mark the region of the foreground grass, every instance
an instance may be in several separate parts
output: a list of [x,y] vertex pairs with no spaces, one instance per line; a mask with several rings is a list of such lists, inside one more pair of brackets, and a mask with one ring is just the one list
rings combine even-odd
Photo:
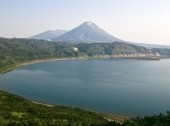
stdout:
[[83,110],[76,108],[70,108],[66,107],[58,106],[51,107],[39,104],[33,103],[32,102],[15,95],[10,94],[0,90],[0,126],[4,126],[9,125],[13,126],[17,125],[26,126],[44,126],[57,125],[55,126],[75,125],[86,126],[94,124],[96,125],[103,124],[107,122],[107,120],[105,119],[99,114]]

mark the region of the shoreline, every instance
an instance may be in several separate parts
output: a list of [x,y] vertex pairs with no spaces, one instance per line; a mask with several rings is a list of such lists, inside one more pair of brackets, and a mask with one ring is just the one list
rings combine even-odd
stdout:
[[[154,61],[159,61],[163,58],[159,57],[158,59],[154,57],[114,57],[106,55],[101,55],[103,56],[98,56],[90,57],[86,56],[88,57],[77,57],[79,58],[72,57],[68,58],[70,57],[60,58],[54,58],[38,59],[30,61],[17,64],[15,67],[10,70],[8,71],[10,71],[16,68],[32,64],[36,64],[38,63],[52,61],[50,62],[56,61],[60,61],[75,60],[80,60],[95,59],[125,59],[140,60],[145,60],[149,61],[147,60]],[[166,59],[165,57],[164,59]],[[8,72],[7,70],[6,72]]]
[[16,64],[12,67],[4,71],[0,72],[0,74],[4,74],[13,70],[20,67],[32,64],[35,64],[43,62],[54,61],[59,61],[74,60],[80,60],[95,59],[126,59],[139,60],[154,61],[160,61],[162,59],[169,59],[169,57],[155,57],[157,58],[153,57],[125,57],[119,56],[121,57],[116,57],[108,55],[98,55],[100,56],[95,56],[91,57],[87,56],[82,56],[75,58],[77,57],[66,57],[60,58],[54,57],[52,58],[38,59],[27,61]]
[[[125,120],[129,120],[135,116],[130,116],[118,114],[105,113],[97,112],[92,110],[81,108],[80,109],[91,112],[101,114],[103,118],[107,120],[108,122],[115,121],[121,123]],[[40,102],[32,101],[31,102],[35,104],[44,106],[52,108],[56,106],[57,105],[53,105]],[[77,107],[73,107],[69,106],[71,107],[67,106],[63,106],[66,107],[71,108],[75,108]]]
[[1,72],[0,73],[0,74],[4,74],[13,70],[20,67],[28,65],[35,64],[43,62],[54,61],[59,61],[74,60],[79,58],[69,57],[71,58],[52,58],[38,59],[33,60],[29,61],[22,62],[15,65],[13,67]]
[[11,71],[17,68],[28,65],[34,64],[51,61],[51,62],[56,61],[64,61],[75,60],[79,60],[94,59],[108,59],[113,57],[102,55],[104,56],[98,56],[90,57],[86,56],[82,57],[75,58],[77,57],[68,57],[58,58],[56,57],[52,58],[38,59],[33,60],[29,61],[24,61],[26,62],[19,63],[15,65],[13,65],[15,66],[2,72],[0,72],[0,74],[3,74]]
[[45,106],[50,107],[54,107],[54,105],[42,103],[41,102],[31,101],[32,103]]
[[42,59],[38,59],[30,61],[17,64],[14,69],[20,67],[32,64],[35,64],[43,62],[54,61],[60,61],[73,60],[78,59],[76,58],[72,58],[74,57],[70,58],[52,58]]

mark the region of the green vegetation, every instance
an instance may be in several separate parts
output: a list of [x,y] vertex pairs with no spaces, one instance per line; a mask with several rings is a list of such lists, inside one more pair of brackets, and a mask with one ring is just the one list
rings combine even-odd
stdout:
[[18,39],[0,39],[0,60],[1,58],[0,67],[0,72],[8,71],[9,70],[15,67],[16,65],[21,63],[39,59],[54,58],[73,57],[75,57],[75,55],[73,51],[71,49],[69,45],[63,45],[46,41],[42,40],[36,40]]
[[99,55],[111,55],[128,54],[137,54],[141,53],[145,54],[150,53],[150,50],[144,47],[137,46],[129,44],[118,42],[116,42],[112,43],[89,43],[91,44],[85,43],[81,43],[75,46],[79,48],[80,52],[84,52],[82,53],[86,54],[90,56]]
[[87,126],[95,123],[96,124],[102,124],[107,122],[108,121],[101,116],[101,115],[96,113],[90,112],[76,108],[71,108],[59,106],[49,107],[44,105],[38,104],[33,103],[18,96],[7,93],[1,90],[0,91],[0,125],[3,126],[10,125],[8,126],[13,126],[17,125],[22,126],[48,126],[53,125],[60,126],[71,125],[75,126],[78,125]]
[[170,49],[166,49],[154,48],[156,49],[152,49],[152,51],[157,52],[162,56],[164,57],[168,57],[169,59],[170,55]]
[[[75,57],[73,58],[82,57],[94,57],[107,56],[111,56],[111,57],[116,55],[119,56],[126,56],[130,55],[133,57],[134,54],[136,58],[136,56],[143,55],[147,57],[151,55],[155,55],[156,53],[157,52],[164,56],[170,56],[170,49],[153,49],[151,50],[144,47],[132,45],[133,44],[128,44],[119,42],[109,43],[92,43],[88,44],[88,43],[73,44],[63,43],[59,43],[51,42],[43,40],[23,39],[15,39],[17,38],[10,39],[0,38],[0,61],[1,59],[0,66],[0,72],[4,72],[12,69],[18,64],[35,60],[38,60],[52,58],[68,58]],[[78,52],[74,51],[73,47],[78,47]]]

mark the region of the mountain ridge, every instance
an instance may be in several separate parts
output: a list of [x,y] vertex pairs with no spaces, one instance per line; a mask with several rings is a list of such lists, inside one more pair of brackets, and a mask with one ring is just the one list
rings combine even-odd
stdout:
[[[156,48],[160,48],[164,49],[165,48],[170,49],[170,45],[166,45],[150,44],[141,43],[126,41],[115,37],[105,31],[94,23],[90,21],[87,21],[73,29],[68,31],[64,30],[54,30],[56,31],[48,30],[46,31],[33,36],[26,38],[29,39],[38,39],[51,41],[58,42],[75,43],[111,43],[116,41],[119,42],[123,42],[129,44],[138,45],[136,46],[141,46],[145,47],[149,49]],[[3,38],[2,36],[1,38]]]
[[68,31],[59,29],[57,30],[53,30],[55,31],[49,30],[45,31],[36,35],[29,37],[27,38],[30,39],[37,39],[48,40],[52,41],[53,39],[54,38],[62,35],[66,33]]

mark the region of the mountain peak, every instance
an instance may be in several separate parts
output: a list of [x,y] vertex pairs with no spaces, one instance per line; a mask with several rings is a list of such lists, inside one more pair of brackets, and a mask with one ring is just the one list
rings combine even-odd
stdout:
[[90,27],[95,27],[98,26],[94,23],[90,21],[86,22],[84,22],[83,25],[92,26]]
[[86,21],[88,22],[85,22],[73,29],[67,32],[63,30],[57,30],[53,31],[49,30],[34,36],[28,38],[35,39],[52,40],[60,42],[69,42],[74,43],[72,42],[79,43],[105,43],[119,41],[123,41],[113,36],[105,31],[94,23],[90,21]]
[[65,34],[54,39],[54,40],[59,41],[74,42],[79,43],[83,42],[84,43],[100,43],[107,42],[122,41],[119,39],[114,37],[102,29],[100,28],[94,23],[90,21],[86,22],[85,22],[79,26],[71,30]]

